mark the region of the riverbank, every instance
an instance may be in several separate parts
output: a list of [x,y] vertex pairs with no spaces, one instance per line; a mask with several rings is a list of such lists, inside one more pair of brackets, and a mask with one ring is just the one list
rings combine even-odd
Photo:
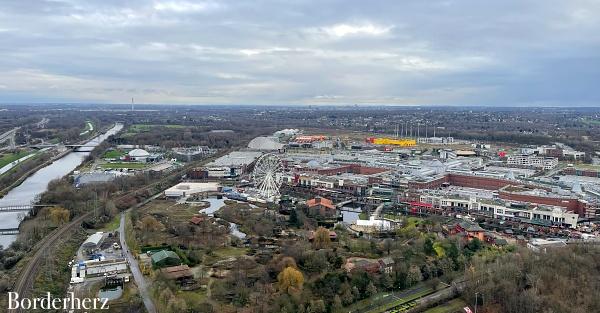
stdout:
[[[47,190],[48,183],[53,180],[62,178],[70,173],[82,164],[91,151],[73,151],[69,149],[61,151],[46,162],[32,169],[17,179],[9,186],[0,192],[3,196],[0,200],[0,206],[23,205],[29,205],[38,201],[39,196]],[[22,212],[17,214],[11,212],[9,213],[0,213],[0,228],[19,228],[24,217]],[[103,134],[95,137],[83,144],[94,147],[100,144],[110,136],[122,130],[124,125],[120,123],[113,124],[115,125]],[[6,247],[16,240],[16,236],[0,236],[0,245]]]
[[20,177],[10,185],[0,191],[0,197],[5,196],[9,191],[18,186],[26,179],[41,169],[49,165],[53,162],[63,157],[72,151],[67,149],[66,151],[60,152],[56,155],[51,157],[50,159],[43,162],[43,163],[28,171]]

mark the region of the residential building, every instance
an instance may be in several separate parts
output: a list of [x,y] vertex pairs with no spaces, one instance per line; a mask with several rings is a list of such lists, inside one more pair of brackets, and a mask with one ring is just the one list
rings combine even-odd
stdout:
[[508,156],[506,161],[508,165],[524,166],[529,167],[541,168],[545,170],[549,170],[555,168],[558,164],[558,159],[554,157],[543,157],[535,155],[520,154]]

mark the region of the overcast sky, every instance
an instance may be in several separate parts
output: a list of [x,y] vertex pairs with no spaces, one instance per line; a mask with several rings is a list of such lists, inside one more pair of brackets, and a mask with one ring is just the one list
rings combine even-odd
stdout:
[[170,1],[78,0],[60,1],[0,0],[0,102],[52,102],[127,103],[135,96],[136,103],[243,104],[388,104],[411,105],[537,105],[600,106],[600,1],[559,0],[443,1],[424,0],[354,1],[345,0],[285,1]]

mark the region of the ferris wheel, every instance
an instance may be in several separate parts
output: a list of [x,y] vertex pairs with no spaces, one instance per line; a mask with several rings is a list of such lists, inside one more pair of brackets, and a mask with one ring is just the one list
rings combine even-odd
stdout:
[[282,180],[283,165],[279,157],[272,153],[268,153],[261,156],[255,164],[252,176],[255,186],[262,197],[269,199],[280,195],[279,190]]

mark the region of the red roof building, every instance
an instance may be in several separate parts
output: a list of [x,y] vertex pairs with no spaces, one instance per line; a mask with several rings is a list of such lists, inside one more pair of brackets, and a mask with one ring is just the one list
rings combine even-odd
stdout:
[[336,217],[336,207],[330,199],[319,197],[313,199],[308,200],[307,203],[309,214],[313,216],[318,215],[324,217]]

